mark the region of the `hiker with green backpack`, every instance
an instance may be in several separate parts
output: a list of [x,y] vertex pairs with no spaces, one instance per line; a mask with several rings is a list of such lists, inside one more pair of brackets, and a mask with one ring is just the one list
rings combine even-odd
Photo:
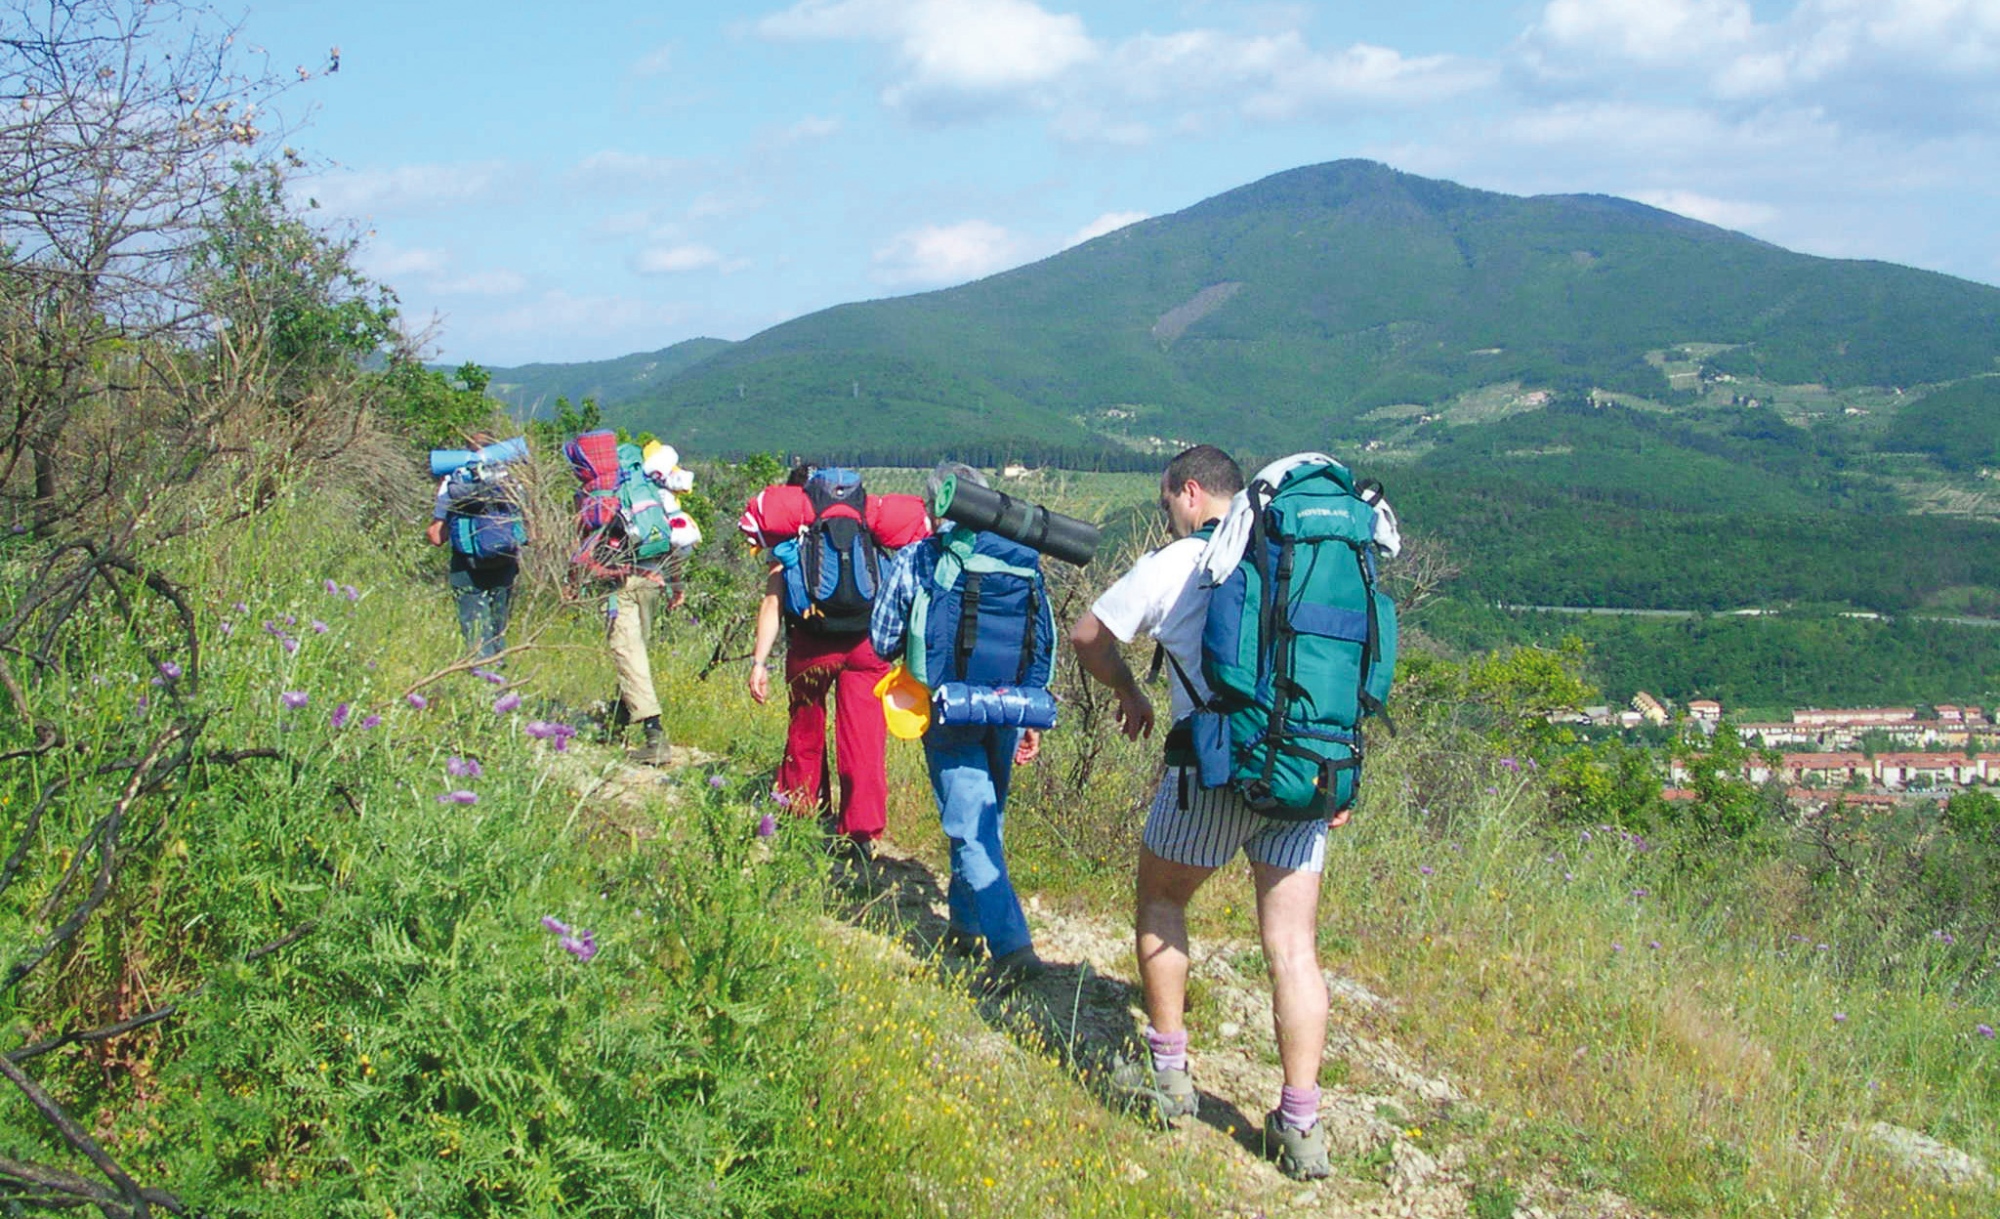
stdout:
[[1186,907],[1203,882],[1241,850],[1250,860],[1262,944],[1273,988],[1274,1029],[1284,1078],[1278,1105],[1264,1119],[1265,1148],[1284,1173],[1300,1180],[1330,1175],[1317,1083],[1327,1033],[1328,999],[1316,952],[1317,909],[1327,830],[1345,823],[1360,780],[1362,717],[1382,710],[1395,664],[1394,607],[1375,585],[1375,560],[1399,547],[1394,517],[1372,484],[1356,484],[1338,461],[1305,453],[1265,467],[1247,486],[1234,459],[1204,444],[1176,455],[1163,475],[1159,501],[1176,540],[1142,557],[1074,625],[1069,636],[1083,669],[1115,691],[1121,729],[1134,740],[1154,731],[1153,703],[1118,651],[1148,633],[1172,671],[1166,770],[1147,817],[1136,880],[1135,939],[1147,1011],[1149,1058],[1115,1071],[1112,1084],[1168,1121],[1194,1115],[1200,1104],[1189,1069],[1185,1012],[1189,961]]
[[564,445],[564,452],[581,484],[576,499],[579,548],[571,557],[574,578],[605,590],[606,636],[619,691],[609,719],[616,729],[639,722],[645,741],[627,755],[637,765],[664,766],[671,757],[654,682],[648,646],[663,591],[670,611],[685,603],[683,568],[687,557],[702,538],[697,524],[681,509],[674,493],[692,488],[692,475],[679,467],[677,451],[656,441],[644,447],[619,441],[611,430],[582,433]]

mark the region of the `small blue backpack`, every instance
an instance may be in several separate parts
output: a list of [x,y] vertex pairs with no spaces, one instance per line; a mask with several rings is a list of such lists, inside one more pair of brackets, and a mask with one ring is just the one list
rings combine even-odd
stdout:
[[1054,625],[1037,551],[994,533],[955,528],[937,536],[941,551],[933,576],[917,589],[910,612],[905,660],[911,675],[931,689],[934,723],[984,723],[1043,729],[1055,725],[1055,703],[1047,688],[1053,672]]
[[446,505],[445,532],[453,552],[465,556],[475,568],[517,562],[519,549],[526,538],[520,506],[504,475],[504,466],[476,463],[463,466],[447,476],[445,487]]

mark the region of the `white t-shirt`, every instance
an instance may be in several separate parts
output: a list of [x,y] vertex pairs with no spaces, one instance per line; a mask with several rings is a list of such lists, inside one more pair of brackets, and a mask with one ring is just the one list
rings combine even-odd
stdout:
[[[1210,590],[1205,586],[1199,560],[1207,544],[1203,538],[1182,538],[1146,555],[1095,601],[1091,612],[1123,643],[1130,644],[1144,631],[1159,642],[1197,685],[1197,694],[1205,701],[1209,694],[1200,672],[1201,647]],[[1195,703],[1170,664],[1170,719],[1176,722],[1192,712]]]

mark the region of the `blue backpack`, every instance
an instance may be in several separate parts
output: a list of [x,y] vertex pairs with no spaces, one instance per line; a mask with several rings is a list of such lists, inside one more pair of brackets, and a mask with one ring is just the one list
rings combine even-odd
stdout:
[[1037,551],[994,533],[955,528],[938,535],[939,556],[933,576],[916,590],[910,613],[905,663],[914,678],[932,689],[932,720],[941,724],[982,723],[1031,728],[1053,727],[1056,704],[1047,689],[1053,671],[1054,625]]
[[474,463],[460,467],[447,476],[445,487],[446,504],[445,533],[453,551],[466,557],[475,567],[497,566],[518,561],[518,552],[525,538],[520,505],[504,476],[504,467],[497,464]]
[[866,524],[867,495],[858,472],[835,468],[817,470],[804,488],[816,516],[798,537],[773,547],[770,555],[784,566],[784,613],[795,623],[821,633],[866,633],[880,581],[881,548]]

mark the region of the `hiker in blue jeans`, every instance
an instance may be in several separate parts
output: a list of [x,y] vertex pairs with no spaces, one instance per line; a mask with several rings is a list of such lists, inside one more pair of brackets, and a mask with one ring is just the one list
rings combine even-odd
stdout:
[[946,950],[968,955],[976,951],[981,937],[995,962],[1012,959],[1025,963],[1033,954],[1031,937],[1021,905],[1009,878],[1003,848],[1004,809],[1013,765],[1032,761],[1039,751],[1040,735],[1037,731],[974,725],[934,726],[923,737],[927,766],[939,809],[941,826],[950,843],[951,874],[947,892],[950,921]]
[[[943,943],[946,953],[971,959],[984,950],[991,958],[975,983],[984,994],[1001,995],[1046,972],[1034,949],[1022,907],[1008,875],[1003,842],[1005,804],[1014,765],[1030,763],[1039,753],[1040,731],[1001,723],[946,724],[933,721],[922,735],[927,765],[944,832],[950,843],[949,926]],[[913,675],[923,671],[928,684],[979,666],[978,658],[995,651],[1003,657],[1008,685],[1046,687],[1055,636],[1049,606],[1036,577],[1035,592],[1025,595],[1027,582],[996,571],[984,575],[985,598],[970,593],[962,604],[943,594],[935,583],[941,560],[971,553],[973,535],[946,522],[935,522],[940,532],[896,551],[875,600],[870,622],[873,647],[885,661],[905,657]],[[946,462],[931,474],[928,499],[933,503],[946,476],[985,485],[984,475],[968,467]],[[1033,562],[1032,553],[1003,541],[1021,562]],[[955,661],[942,654],[958,651]]]

